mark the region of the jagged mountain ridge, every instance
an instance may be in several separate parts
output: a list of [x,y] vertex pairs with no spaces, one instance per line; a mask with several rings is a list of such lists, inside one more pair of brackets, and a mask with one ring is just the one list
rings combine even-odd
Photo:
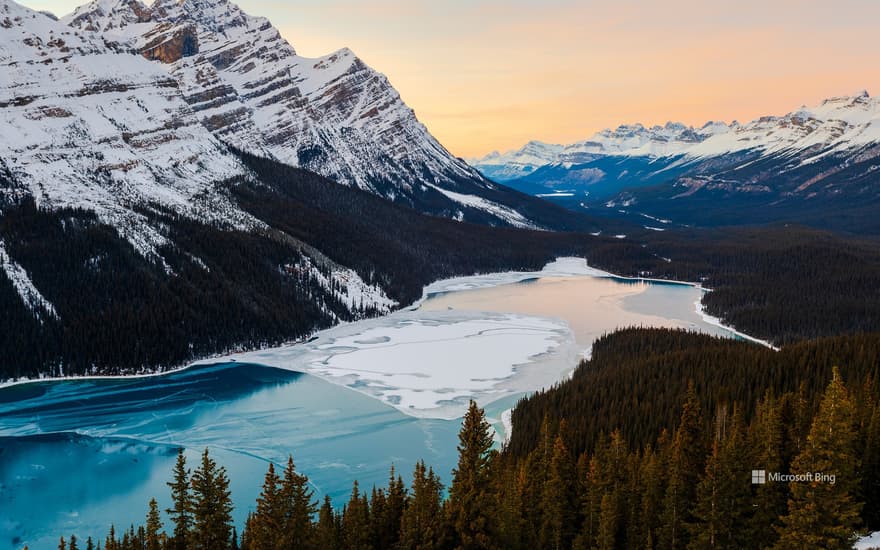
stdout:
[[66,25],[100,34],[112,42],[126,45],[164,68],[177,82],[184,98],[201,121],[218,139],[239,149],[307,169],[432,214],[484,223],[529,227],[552,225],[552,221],[536,219],[518,210],[525,197],[516,196],[486,180],[480,173],[448,152],[421,124],[384,75],[371,69],[347,48],[317,59],[302,58],[267,19],[248,15],[237,6],[224,0],[158,0],[149,6],[136,0],[94,0],[61,19]]
[[114,226],[145,255],[166,241],[160,231],[148,223],[139,209],[158,207],[212,223],[239,228],[259,227],[259,222],[236,207],[213,187],[220,181],[246,173],[237,158],[202,125],[179,95],[175,81],[156,65],[90,33],[79,32],[14,2],[0,2],[0,62],[3,78],[0,82],[0,168],[4,173],[0,202],[15,202],[30,195],[40,206],[52,209],[71,207],[95,211],[101,220]]
[[709,123],[698,129],[673,123],[648,129],[638,124],[601,132],[589,140],[566,146],[536,146],[533,142],[520,150],[472,162],[487,174],[523,174],[520,178],[506,182],[509,186],[534,194],[555,194],[554,200],[576,210],[608,208],[608,212],[628,214],[633,211],[653,217],[670,218],[679,223],[705,225],[747,223],[786,220],[851,231],[880,232],[868,209],[880,202],[878,175],[880,152],[880,100],[865,93],[829,99],[814,107],[802,107],[783,116],[766,116],[747,123]]
[[699,128],[669,121],[665,126],[646,127],[638,123],[598,132],[589,139],[566,145],[550,144],[533,141],[519,149],[503,153],[494,152],[482,158],[470,160],[471,164],[482,170],[499,170],[506,166],[524,168],[519,172],[531,172],[542,166],[557,164],[581,164],[602,156],[621,156],[658,158],[683,156],[685,162],[694,162],[713,157],[747,151],[758,151],[765,155],[781,152],[821,150],[827,152],[839,152],[873,143],[880,142],[880,99],[871,97],[866,91],[856,95],[831,98],[814,107],[804,106],[783,116],[765,116],[747,123],[711,121]]

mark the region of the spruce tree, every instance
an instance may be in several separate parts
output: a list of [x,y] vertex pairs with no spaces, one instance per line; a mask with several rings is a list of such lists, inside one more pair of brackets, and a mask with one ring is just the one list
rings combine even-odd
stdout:
[[91,536],[90,535],[87,539],[86,544],[86,550],[95,550],[95,548],[94,543]]
[[70,550],[79,550],[78,548],[78,544],[77,539],[75,535],[71,534],[69,543],[68,548]]
[[275,472],[274,464],[270,462],[264,480],[261,492],[257,499],[256,510],[248,519],[247,526],[247,539],[249,547],[255,549],[271,549],[279,546],[283,535],[284,513],[282,501],[280,494],[280,486],[281,480]]
[[316,526],[315,539],[316,547],[322,550],[336,550],[341,548],[340,533],[340,528],[338,519],[329,497],[325,495],[323,503],[318,514],[318,521]]
[[427,470],[423,461],[419,461],[416,465],[413,475],[412,492],[408,503],[404,510],[401,522],[400,546],[405,549],[419,549],[428,550],[439,547],[441,535],[441,502],[442,486],[438,478],[432,470]]
[[365,496],[360,494],[358,482],[354,480],[351,496],[343,511],[342,518],[342,543],[344,548],[352,550],[368,550],[372,549],[369,516],[369,507]]
[[465,549],[490,547],[491,530],[490,521],[492,514],[488,492],[490,483],[489,472],[489,463],[492,458],[491,448],[493,442],[491,428],[485,417],[484,411],[471,401],[460,431],[458,448],[459,458],[457,466],[454,470],[448,505],[448,512],[459,546]]
[[688,383],[687,397],[681,415],[680,422],[673,439],[667,474],[668,481],[664,498],[660,537],[660,547],[671,549],[683,548],[687,546],[688,540],[686,525],[691,522],[691,511],[694,504],[697,484],[703,469],[702,463],[705,458],[702,429],[703,425],[702,417],[693,382]]
[[58,550],[67,550],[67,545],[65,540],[63,536],[61,536],[59,542],[58,546]]
[[543,497],[541,501],[542,521],[540,530],[541,534],[541,547],[549,549],[558,550],[569,548],[574,537],[575,522],[577,509],[576,494],[576,484],[574,463],[561,434],[556,437],[549,466],[548,476],[544,486]]
[[620,502],[619,489],[615,487],[603,495],[600,506],[600,514],[597,538],[597,548],[600,550],[612,550],[618,547],[619,542],[618,537],[618,533],[620,529]]
[[191,482],[193,493],[193,518],[192,549],[197,550],[221,550],[229,547],[231,542],[232,528],[232,505],[228,478],[224,467],[218,467],[206,448],[202,455],[201,465],[193,473]]
[[396,473],[394,465],[392,464],[389,475],[389,481],[387,490],[385,512],[382,522],[382,529],[384,533],[382,541],[382,548],[388,548],[395,546],[399,540],[403,515],[407,498],[407,491],[404,483],[401,477]]
[[[855,408],[836,366],[818,412],[815,416],[803,450],[796,458],[792,466],[792,473],[796,475],[814,475],[814,480],[792,483],[788,515],[784,517],[777,548],[784,549],[795,548],[804,549],[851,548],[860,520],[861,503],[854,496],[859,485],[857,477],[859,457],[855,455]],[[816,473],[834,477],[834,483],[830,483],[830,478],[818,479]]]
[[149,508],[146,520],[146,528],[145,537],[147,550],[161,550],[160,535],[162,524],[157,503],[154,497],[149,501]]
[[[186,460],[183,448],[179,448],[172,481],[167,483],[171,490],[172,508],[165,510],[174,525],[173,536],[170,546],[175,550],[187,550],[188,540],[193,524],[193,505],[190,487],[189,471],[186,467]],[[113,550],[107,549],[105,543],[105,550]]]
[[[750,434],[750,445],[754,451],[754,468],[768,472],[777,472],[781,474],[788,474],[789,462],[787,458],[789,442],[786,433],[783,412],[784,403],[776,398],[768,391],[762,401],[758,403]],[[789,483],[766,483],[756,486],[754,500],[754,510],[749,522],[749,529],[754,540],[771,545],[778,537],[777,529],[781,524],[781,517],[786,514],[789,494]]]
[[314,515],[318,511],[317,504],[313,499],[314,493],[310,488],[307,476],[299,474],[296,470],[292,456],[289,456],[282,481],[280,493],[282,515],[284,522],[282,526],[284,534],[284,548],[303,548],[309,546],[312,540],[312,523]]
[[861,493],[865,504],[863,514],[866,526],[869,531],[875,531],[880,530],[880,404],[874,403],[872,412],[865,427],[864,434],[864,450],[862,458],[862,489]]
[[752,539],[747,527],[752,511],[750,479],[749,454],[746,446],[744,428],[739,410],[735,407],[731,422],[727,423],[723,409],[719,412],[719,422],[711,453],[703,478],[698,485],[696,506],[694,512],[695,522],[692,526],[692,538],[690,547],[694,549],[737,549],[755,545],[757,540]]
[[105,540],[105,544],[104,546],[105,550],[118,550],[118,542],[116,538],[115,529],[115,525],[111,524],[109,532]]
[[633,546],[652,549],[658,539],[658,532],[664,492],[663,480],[664,472],[664,466],[660,454],[648,447],[642,457],[640,471],[642,483],[640,499],[640,512],[639,519],[635,526],[638,533],[638,542]]

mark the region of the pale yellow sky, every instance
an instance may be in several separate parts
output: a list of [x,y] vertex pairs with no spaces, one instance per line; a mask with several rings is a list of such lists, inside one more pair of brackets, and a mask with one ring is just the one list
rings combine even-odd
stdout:
[[[880,0],[754,0],[666,0],[662,2],[627,0],[399,0],[358,1],[348,0],[239,0],[247,12],[268,17],[303,56],[319,56],[347,45],[374,68],[386,74],[423,123],[455,154],[468,157],[516,147],[533,138],[551,142],[571,142],[588,137],[595,131],[625,123],[661,124],[671,120],[700,125],[708,120],[747,120],[766,114],[780,114],[827,97],[861,91],[880,92]],[[73,10],[76,0],[27,0],[29,6],[62,14]]]

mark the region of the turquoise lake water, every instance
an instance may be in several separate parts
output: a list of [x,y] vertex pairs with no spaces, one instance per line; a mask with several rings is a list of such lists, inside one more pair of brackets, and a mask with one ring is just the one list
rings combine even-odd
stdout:
[[[364,489],[385,485],[392,462],[407,482],[417,459],[425,459],[447,484],[454,465],[459,422],[411,417],[375,398],[307,374],[251,364],[227,363],[196,367],[162,376],[109,380],[89,379],[33,383],[0,388],[0,548],[56,548],[59,535],[103,538],[112,522],[120,528],[143,521],[149,499],[155,497],[163,510],[169,503],[167,483],[178,448],[184,448],[191,466],[195,466],[204,447],[229,471],[239,527],[253,506],[269,461],[282,465],[292,451],[298,470],[308,475],[318,496],[329,495],[341,506],[356,478]],[[624,325],[673,326],[730,336],[730,332],[705,322],[693,308],[702,291],[689,286],[639,283],[615,279],[582,276],[536,279],[496,287],[438,294],[421,305],[423,312],[457,310],[524,313],[562,318],[570,325],[577,343],[587,347],[594,337]],[[502,412],[516,404],[517,395],[487,405],[487,414],[497,422]]]

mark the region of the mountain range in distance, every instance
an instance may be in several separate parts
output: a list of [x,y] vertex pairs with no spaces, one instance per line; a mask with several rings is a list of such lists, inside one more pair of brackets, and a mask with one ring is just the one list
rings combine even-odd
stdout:
[[844,231],[873,234],[880,233],[880,226],[874,214],[880,202],[880,99],[865,93],[828,99],[813,107],[802,107],[783,116],[766,116],[747,123],[709,122],[698,128],[674,122],[649,128],[637,123],[599,132],[588,139],[565,146],[534,141],[517,150],[470,160],[485,176],[520,190],[552,200],[573,209],[645,221],[645,217],[679,224],[709,226],[791,221]]

